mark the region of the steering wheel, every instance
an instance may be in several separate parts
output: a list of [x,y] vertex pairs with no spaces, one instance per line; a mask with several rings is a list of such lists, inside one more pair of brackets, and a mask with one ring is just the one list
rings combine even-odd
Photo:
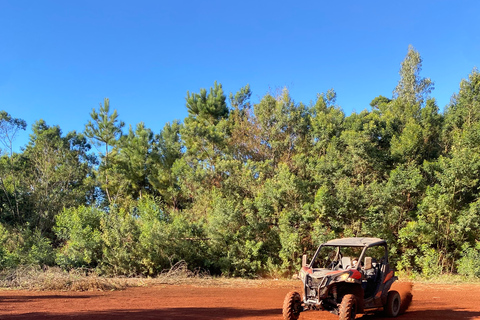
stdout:
[[330,265],[329,264],[329,268],[332,270],[335,270],[339,265],[340,261],[332,261]]

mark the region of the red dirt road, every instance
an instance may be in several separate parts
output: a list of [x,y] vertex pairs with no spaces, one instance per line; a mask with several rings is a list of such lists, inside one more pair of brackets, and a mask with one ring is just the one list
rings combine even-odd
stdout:
[[[111,319],[234,319],[248,320],[253,319],[282,319],[281,308],[285,294],[296,287],[298,283],[279,285],[262,282],[263,287],[238,288],[232,287],[202,287],[171,285],[162,285],[149,287],[129,288],[123,291],[101,292],[40,292],[0,290],[0,320],[38,319],[51,319],[56,320],[65,319],[88,320]],[[397,319],[480,319],[480,285],[439,285],[415,284],[413,288],[413,301],[408,311]],[[326,312],[304,312],[299,319],[338,319],[337,317]],[[357,317],[366,320],[377,320],[386,319],[380,314]]]

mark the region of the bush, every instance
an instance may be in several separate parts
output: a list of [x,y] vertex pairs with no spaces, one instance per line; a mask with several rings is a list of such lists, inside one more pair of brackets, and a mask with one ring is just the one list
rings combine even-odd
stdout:
[[440,255],[436,250],[432,248],[428,248],[425,244],[421,249],[422,254],[416,257],[416,263],[420,266],[422,271],[422,275],[428,278],[434,277],[438,276],[442,274],[443,268],[440,262]]
[[103,258],[101,264],[101,269],[108,274],[115,275],[124,275],[131,276],[140,274],[142,269],[141,264],[142,259],[141,248],[139,242],[140,230],[136,218],[127,211],[122,209],[118,211],[112,209],[101,222],[103,247]]
[[63,212],[56,217],[56,223],[54,230],[59,240],[63,240],[63,245],[57,250],[56,259],[56,263],[63,268],[82,267],[95,267],[102,259],[102,251],[103,243],[101,227],[101,220],[105,218],[105,213],[98,208],[81,206],[77,208],[64,209]]
[[467,247],[462,251],[462,257],[457,263],[457,269],[459,274],[464,275],[470,277],[480,277],[480,263],[479,265],[480,257],[480,242],[477,243],[475,248]]
[[[68,269],[81,267],[94,268],[99,272],[111,275],[157,275],[177,262],[182,260],[195,267],[205,267],[211,259],[207,259],[207,250],[203,241],[196,241],[204,238],[203,233],[196,223],[189,222],[183,213],[174,211],[168,214],[163,211],[160,203],[153,198],[148,196],[141,199],[128,209],[120,209],[113,207],[107,212],[94,207],[82,207],[66,209],[56,217],[55,234],[62,243],[56,253],[56,263],[64,269]],[[5,259],[5,253],[0,250],[0,261]]]
[[139,230],[139,248],[141,251],[141,270],[143,274],[154,275],[160,272],[164,269],[170,267],[170,256],[175,246],[172,240],[169,228],[171,218],[162,211],[158,203],[152,198],[146,197],[138,202],[136,209],[138,216],[137,222]]
[[10,229],[0,224],[0,268],[14,268],[20,265],[35,265],[39,266],[46,265],[53,265],[54,261],[53,256],[53,250],[50,240],[42,235],[38,229],[31,230],[27,228],[18,230],[14,229]]

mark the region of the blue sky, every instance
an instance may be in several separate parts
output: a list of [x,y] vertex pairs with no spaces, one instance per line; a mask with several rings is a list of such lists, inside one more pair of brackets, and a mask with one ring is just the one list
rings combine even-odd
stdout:
[[155,132],[159,132],[166,122],[186,117],[185,92],[199,92],[200,88],[209,88],[216,80],[222,84],[226,93],[234,92],[250,83],[255,103],[268,91],[287,86],[295,102],[309,103],[320,93],[332,88],[337,92],[337,103],[348,115],[369,108],[370,101],[378,95],[390,97],[399,79],[398,72],[410,43],[419,51],[423,59],[422,76],[431,78],[435,83],[433,94],[441,110],[447,105],[452,94],[457,91],[462,78],[466,78],[475,66],[480,67],[480,27],[478,20],[480,1],[279,1],[84,1],[44,1],[0,0],[0,109],[27,121],[29,129],[16,140],[17,147],[27,143],[31,125],[42,118],[50,125],[59,125],[65,133],[72,130],[82,131],[92,109],[98,107],[105,97],[109,97],[111,107],[118,110],[120,118],[128,124],[143,122]]

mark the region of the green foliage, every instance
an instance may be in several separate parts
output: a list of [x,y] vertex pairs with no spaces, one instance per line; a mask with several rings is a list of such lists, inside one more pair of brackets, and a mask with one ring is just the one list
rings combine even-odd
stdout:
[[30,136],[30,140],[17,164],[18,168],[16,172],[17,178],[17,204],[20,214],[16,221],[23,224],[28,223],[33,227],[51,236],[51,229],[54,224],[55,216],[65,208],[75,207],[93,201],[95,196],[94,184],[92,177],[92,170],[95,160],[88,153],[90,147],[83,135],[72,131],[64,136],[58,126],[49,126],[41,119],[32,126],[33,132]]
[[422,274],[426,279],[438,276],[442,274],[444,265],[442,263],[442,258],[440,253],[436,250],[425,245],[426,246],[422,246],[420,250],[421,254],[416,257],[416,262],[420,267],[422,271]]
[[175,212],[168,214],[163,211],[160,203],[150,196],[145,196],[127,210],[111,207],[107,212],[95,207],[81,207],[64,210],[56,219],[54,230],[62,245],[56,250],[56,263],[66,269],[77,267],[97,268],[102,273],[116,275],[155,275],[179,261],[183,260],[194,265],[200,265],[204,262],[206,249],[201,243],[203,235],[196,225],[188,222],[182,214]]
[[76,208],[64,209],[64,211],[56,217],[56,224],[53,229],[59,239],[65,243],[58,249],[56,257],[56,263],[64,268],[79,267],[96,267],[102,260],[102,252],[103,242],[102,237],[101,222],[105,217],[105,213],[94,207],[89,207],[81,206]]
[[101,265],[101,269],[108,274],[119,275],[127,275],[129,276],[141,274],[141,258],[140,245],[138,241],[140,234],[139,227],[134,216],[122,209],[118,210],[112,207],[110,213],[101,221],[103,248],[103,257]]
[[27,228],[23,229],[11,229],[0,224],[0,268],[13,268],[19,265],[53,265],[54,261],[53,249],[50,240],[41,234],[41,233],[38,229],[32,230]]
[[0,208],[0,221],[3,221],[11,223],[18,222],[23,222],[20,216],[19,193],[18,187],[19,183],[18,179],[19,165],[18,167],[19,157],[13,150],[13,143],[20,130],[26,130],[26,123],[24,120],[17,118],[12,118],[12,116],[3,110],[0,113],[0,171],[0,186],[1,190],[0,195],[0,201],[3,205]]
[[480,120],[480,112],[478,96],[480,95],[480,72],[475,67],[468,77],[468,79],[463,79],[460,83],[460,88],[458,93],[453,95],[452,100],[445,113],[446,129],[449,130],[461,129],[465,126],[469,126],[476,123]]
[[140,246],[141,256],[140,258],[143,272],[150,275],[154,275],[170,264],[170,250],[174,247],[168,227],[170,219],[159,207],[156,202],[149,198],[144,198],[138,203],[137,212],[138,216],[139,236],[138,241]]
[[136,211],[138,218],[136,219],[140,233],[138,238],[141,256],[141,270],[143,274],[155,275],[165,269],[167,269],[177,262],[182,260],[192,266],[202,267],[209,256],[206,253],[207,248],[203,245],[204,240],[204,236],[198,225],[190,222],[186,219],[184,215],[177,211],[168,213],[161,209],[159,202],[149,196],[139,201]]
[[[476,69],[463,81],[443,114],[432,97],[433,81],[420,75],[422,58],[411,45],[400,69],[400,78],[391,98],[379,96],[370,102],[371,109],[346,115],[336,103],[336,93],[332,88],[307,105],[295,101],[287,89],[267,94],[254,103],[250,101],[252,93],[248,85],[226,96],[220,83],[186,96],[188,115],[184,120],[167,123],[158,134],[140,122],[123,134],[123,124],[107,98],[97,111],[93,110],[84,135],[74,132],[63,135],[59,126],[48,126],[42,119],[33,125],[30,142],[20,154],[12,153],[11,142],[17,131],[26,128],[23,120],[13,118],[5,112],[0,113],[0,139],[3,151],[0,162],[0,267],[13,267],[19,264],[49,264],[56,263],[64,268],[83,267],[94,268],[106,274],[127,275],[155,275],[183,259],[192,268],[203,268],[213,273],[249,277],[261,275],[290,275],[298,269],[302,254],[312,253],[321,242],[337,237],[368,236],[385,238],[389,241],[391,261],[401,270],[428,278],[451,272],[478,277],[480,214],[480,74]],[[97,155],[91,154],[87,138],[99,149]]]
[[92,119],[85,125],[85,135],[94,141],[96,145],[100,146],[104,145],[106,149],[104,156],[107,157],[109,150],[109,146],[113,146],[118,139],[122,134],[121,128],[126,124],[122,121],[118,120],[118,114],[116,110],[110,113],[110,108],[109,99],[105,97],[103,107],[100,102],[100,108],[98,113],[94,108],[90,115]]
[[398,98],[405,101],[406,103],[411,104],[422,103],[427,100],[428,96],[433,89],[433,82],[428,78],[420,78],[419,72],[420,73],[422,65],[422,60],[419,53],[410,45],[408,49],[408,52],[404,60],[401,65],[401,68],[399,72],[400,76],[400,80],[394,91],[394,98]]
[[182,147],[180,135],[181,125],[177,120],[171,124],[167,123],[155,140],[157,144],[155,147],[156,154],[152,155],[152,161],[149,162],[151,169],[147,178],[152,187],[161,197],[164,202],[169,206],[175,209],[179,209],[185,201],[181,189],[181,185],[179,179],[179,174],[176,174],[174,165],[177,168],[182,165],[176,162],[182,158]]
[[462,252],[462,256],[457,263],[457,268],[459,274],[471,277],[475,277],[480,278],[480,266],[478,262],[480,259],[480,242],[477,242],[475,247],[465,246]]
[[189,114],[192,117],[204,119],[212,121],[216,121],[219,119],[228,115],[228,109],[226,103],[226,98],[223,92],[222,85],[215,82],[213,88],[210,88],[210,92],[207,94],[207,89],[201,89],[199,94],[192,93],[194,94],[190,95],[188,91],[187,94],[186,103]]
[[255,225],[250,225],[253,221],[242,214],[241,205],[234,201],[225,199],[218,194],[214,194],[211,211],[207,218],[207,234],[210,239],[210,254],[219,260],[213,263],[219,268],[222,273],[237,276],[251,276],[257,274],[261,269],[262,260],[261,262],[260,251],[263,244],[261,240],[257,238],[254,231]]
[[134,131],[131,126],[127,135],[122,136],[114,150],[116,156],[111,161],[111,167],[109,171],[110,186],[109,191],[111,195],[111,204],[126,207],[135,200],[147,195],[152,188],[149,177],[151,177],[155,166],[159,159],[153,132],[149,129],[145,127],[143,123],[139,123]]
[[99,156],[102,161],[100,167],[98,168],[99,174],[102,178],[100,184],[107,197],[108,204],[110,204],[116,200],[115,195],[111,195],[109,189],[111,188],[109,178],[110,172],[112,171],[111,166],[110,159],[112,155],[109,153],[111,152],[110,148],[116,145],[117,141],[122,135],[122,129],[126,124],[118,119],[118,114],[116,110],[110,113],[110,109],[109,98],[104,98],[104,105],[100,104],[99,113],[93,109],[90,115],[92,119],[85,126],[85,134],[94,144],[98,148],[105,147],[103,154],[99,149]]

